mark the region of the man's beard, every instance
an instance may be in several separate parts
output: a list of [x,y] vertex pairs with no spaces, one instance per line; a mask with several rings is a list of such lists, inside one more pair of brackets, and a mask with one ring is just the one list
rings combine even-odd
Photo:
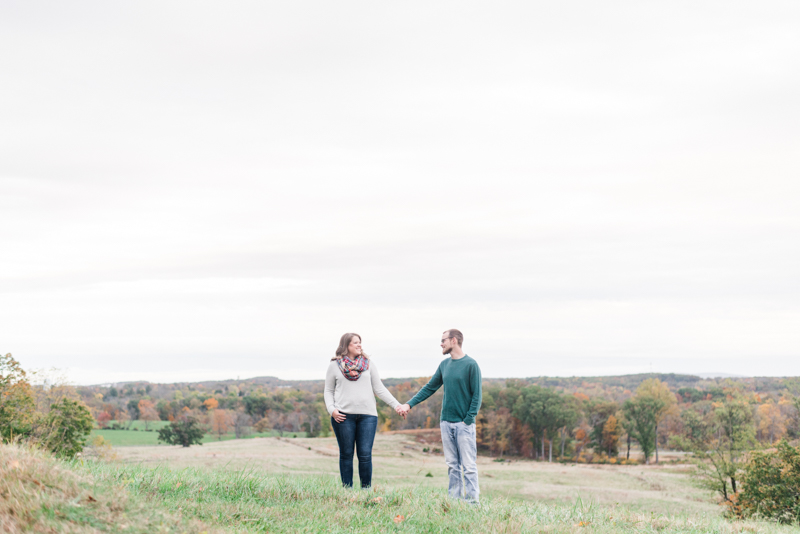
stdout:
[[452,349],[453,348],[451,348],[443,350],[443,354],[445,355],[449,355],[451,353]]

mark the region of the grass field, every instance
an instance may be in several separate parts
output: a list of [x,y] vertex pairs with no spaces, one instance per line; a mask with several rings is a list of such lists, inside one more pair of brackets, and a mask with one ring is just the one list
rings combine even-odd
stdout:
[[[744,533],[785,534],[799,529],[763,522],[729,522],[707,501],[708,510],[684,510],[673,514],[639,510],[627,503],[602,502],[592,497],[566,502],[563,496],[550,501],[523,494],[508,500],[492,483],[502,479],[512,490],[521,480],[537,485],[564,479],[566,487],[581,488],[589,470],[563,473],[554,470],[564,467],[520,462],[507,465],[481,463],[482,484],[490,486],[478,508],[446,498],[445,479],[437,474],[431,478],[410,470],[411,466],[432,467],[442,459],[434,455],[430,464],[409,447],[420,445],[406,436],[380,436],[384,452],[375,468],[385,471],[381,482],[370,491],[342,489],[334,472],[302,474],[315,466],[331,469],[330,447],[324,441],[267,439],[213,443],[211,457],[196,456],[205,446],[188,449],[165,447],[124,448],[129,452],[142,449],[122,462],[83,461],[59,462],[43,453],[14,446],[0,445],[0,531],[5,533],[32,532],[211,533],[215,532],[304,533],[330,532],[499,533],[545,532],[550,533]],[[611,481],[610,486],[644,478],[650,482],[639,491],[669,493],[673,490],[652,485],[671,480],[676,488],[689,489],[686,474],[658,468],[637,472],[615,467],[597,470],[594,482]],[[654,502],[686,499],[678,494],[648,497]],[[160,455],[168,448],[167,458],[144,458],[144,449]],[[268,458],[267,451],[283,457]],[[594,496],[600,488],[590,484]]]
[[[169,425],[169,422],[163,421],[155,421],[149,422],[149,427],[150,431],[146,431],[144,422],[136,420],[131,422],[131,429],[127,430],[93,429],[88,441],[90,442],[94,436],[101,436],[106,440],[110,442],[113,447],[144,446],[167,446],[158,442],[158,435],[157,431],[165,426]],[[277,435],[277,431],[262,433],[254,433],[244,438],[245,439],[261,437],[272,437]],[[203,443],[207,443],[220,441],[215,435],[206,434],[203,439]],[[232,440],[236,438],[234,433],[229,433],[222,436],[222,441]],[[284,436],[296,436],[301,437],[306,436],[304,432],[296,433],[284,433]]]
[[[482,494],[486,497],[572,506],[590,502],[605,506],[623,505],[629,510],[667,514],[683,513],[717,515],[721,512],[713,495],[694,486],[691,479],[692,469],[688,465],[668,464],[657,466],[626,466],[567,464],[526,461],[497,462],[487,456],[478,458]],[[222,467],[236,470],[251,469],[272,475],[326,476],[335,480],[338,476],[338,449],[335,438],[265,438],[207,443],[199,447],[124,447],[116,450],[120,462],[151,467],[166,465],[173,469],[194,468],[214,469]],[[373,453],[374,485],[383,488],[417,488],[441,490],[446,486],[447,473],[442,454],[422,453],[424,448],[432,449],[437,443],[421,443],[419,434],[401,433],[380,433],[376,437]]]

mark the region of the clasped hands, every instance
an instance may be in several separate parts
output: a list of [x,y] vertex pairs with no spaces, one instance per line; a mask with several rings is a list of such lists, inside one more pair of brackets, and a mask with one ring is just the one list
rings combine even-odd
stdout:
[[395,411],[405,419],[411,408],[408,404],[403,404],[396,407],[395,406]]

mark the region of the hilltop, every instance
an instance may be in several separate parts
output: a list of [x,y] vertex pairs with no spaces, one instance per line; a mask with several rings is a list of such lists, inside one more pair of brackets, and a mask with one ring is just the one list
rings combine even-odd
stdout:
[[730,522],[717,515],[671,515],[635,512],[620,506],[603,506],[590,502],[579,502],[572,506],[514,502],[501,497],[485,498],[479,508],[448,499],[444,489],[380,486],[368,491],[343,489],[335,476],[306,475],[290,476],[266,472],[255,467],[232,470],[225,469],[150,467],[93,461],[59,461],[44,453],[11,445],[0,445],[0,528],[6,533],[31,532],[69,533],[120,532],[128,534],[226,532],[315,533],[321,532],[508,533],[537,532],[562,533],[584,531],[599,533],[721,533],[758,532],[766,534],[782,534],[797,530],[765,522]]

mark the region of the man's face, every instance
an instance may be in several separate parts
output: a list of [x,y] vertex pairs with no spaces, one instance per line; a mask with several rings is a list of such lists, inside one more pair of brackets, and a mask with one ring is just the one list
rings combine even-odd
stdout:
[[441,345],[444,355],[450,354],[453,349],[456,342],[454,338],[447,337],[450,335],[446,332],[442,334]]

